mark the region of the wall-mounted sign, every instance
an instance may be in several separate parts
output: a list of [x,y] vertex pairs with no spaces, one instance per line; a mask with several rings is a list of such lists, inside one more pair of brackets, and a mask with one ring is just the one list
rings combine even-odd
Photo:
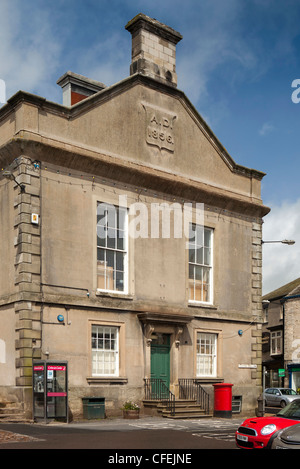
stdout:
[[31,223],[34,224],[38,225],[39,221],[39,215],[34,213],[32,213],[31,216]]
[[239,364],[238,366],[239,368],[250,369],[257,369],[257,365],[253,364]]

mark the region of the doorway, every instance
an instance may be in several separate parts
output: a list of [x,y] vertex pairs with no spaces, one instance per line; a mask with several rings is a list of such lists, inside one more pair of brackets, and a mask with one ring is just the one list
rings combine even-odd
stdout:
[[170,384],[170,334],[163,334],[155,333],[151,343],[151,378],[156,379],[161,379],[169,390]]

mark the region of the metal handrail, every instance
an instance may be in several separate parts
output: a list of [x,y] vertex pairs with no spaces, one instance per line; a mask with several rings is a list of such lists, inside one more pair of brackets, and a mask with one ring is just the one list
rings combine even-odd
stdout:
[[195,379],[191,378],[187,378],[183,379],[178,379],[179,389],[179,399],[191,399],[196,400],[197,404],[201,405],[203,409],[205,414],[209,414],[209,395]]
[[145,399],[150,400],[158,400],[166,405],[167,409],[171,415],[175,415],[175,395],[171,392],[162,379],[154,378],[145,378]]

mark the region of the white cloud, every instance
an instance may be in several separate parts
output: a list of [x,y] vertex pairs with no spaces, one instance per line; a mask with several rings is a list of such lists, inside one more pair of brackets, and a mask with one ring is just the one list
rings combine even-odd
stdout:
[[0,27],[0,78],[6,82],[7,98],[8,98],[20,89],[27,91],[41,93],[49,91],[49,84],[51,89],[52,79],[51,75],[56,68],[58,63],[61,49],[59,38],[55,33],[55,12],[49,12],[46,5],[42,8],[38,3],[34,5],[30,2],[23,2],[19,0],[1,0]]
[[90,46],[88,50],[81,50],[78,56],[78,50],[76,51],[78,58],[73,60],[77,70],[71,70],[83,75],[101,82],[108,86],[112,85],[121,80],[129,76],[129,72],[131,60],[131,35],[126,36],[126,32],[121,31],[119,32],[111,33],[106,39],[100,42],[96,42]]
[[279,243],[263,245],[263,293],[265,294],[295,279],[300,277],[300,199],[293,202],[283,202],[279,205],[271,207],[271,212],[265,217],[263,227],[263,240],[268,241],[288,239],[293,239],[296,243],[291,246]]
[[266,136],[264,135],[268,134],[274,130],[274,126],[271,124],[267,122],[265,123],[264,123],[259,131],[259,134],[262,136]]

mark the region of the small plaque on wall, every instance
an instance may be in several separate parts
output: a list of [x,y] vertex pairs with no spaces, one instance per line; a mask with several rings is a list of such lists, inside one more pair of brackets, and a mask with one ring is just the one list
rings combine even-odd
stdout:
[[39,215],[34,213],[32,214],[31,215],[31,223],[34,224],[38,225],[39,223]]

